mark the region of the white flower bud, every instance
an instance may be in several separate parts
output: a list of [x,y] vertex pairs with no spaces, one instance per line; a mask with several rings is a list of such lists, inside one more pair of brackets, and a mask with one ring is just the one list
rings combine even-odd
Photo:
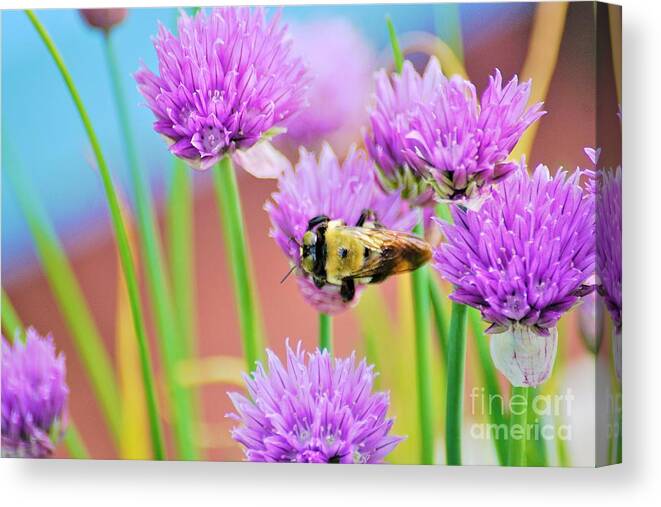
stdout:
[[519,325],[515,325],[503,333],[492,335],[490,347],[492,358],[497,369],[504,374],[513,386],[522,387],[536,387],[545,382],[549,377],[554,363],[557,350],[557,328],[549,328],[550,336],[541,336],[537,334],[530,327]]

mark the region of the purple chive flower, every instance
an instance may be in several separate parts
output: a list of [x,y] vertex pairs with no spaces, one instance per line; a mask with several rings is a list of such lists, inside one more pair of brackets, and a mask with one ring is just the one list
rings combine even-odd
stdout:
[[66,427],[66,410],[69,390],[65,378],[66,374],[65,359],[62,353],[56,355],[55,347],[51,336],[41,338],[33,328],[27,330],[25,343],[17,339],[11,345],[2,337],[1,405],[2,409],[1,424],[1,440],[2,456],[11,457],[44,458],[52,454]]
[[[319,215],[326,215],[332,220],[340,219],[349,224],[355,224],[365,208],[374,211],[377,220],[391,230],[410,231],[417,221],[417,214],[400,198],[398,193],[386,194],[378,185],[373,164],[362,151],[351,148],[344,162],[340,163],[329,145],[325,144],[322,148],[318,161],[314,154],[301,148],[299,161],[295,169],[288,167],[280,177],[277,191],[265,205],[272,224],[270,233],[293,264],[300,265],[300,253],[299,248],[310,219]],[[356,296],[352,302],[346,303],[342,301],[339,286],[326,285],[320,290],[302,272],[297,277],[300,289],[306,301],[322,313],[336,314],[348,308],[357,301],[362,287],[356,286]]]
[[236,392],[229,395],[237,413],[228,415],[240,423],[232,432],[232,437],[243,446],[247,461],[264,462],[347,463],[382,463],[384,458],[404,438],[388,435],[395,420],[387,417],[390,396],[384,392],[371,392],[376,374],[364,359],[356,364],[355,353],[344,359],[334,358],[325,350],[307,354],[302,350],[300,342],[294,352],[287,343],[287,359],[284,365],[275,354],[268,350],[268,372],[259,364],[252,376],[244,375],[248,390],[248,398]]
[[486,333],[493,334],[491,342],[492,356],[497,367],[516,385],[539,385],[549,376],[557,344],[556,325],[561,316],[593,289],[588,280],[595,274],[595,201],[593,192],[582,188],[579,181],[584,172],[579,170],[570,175],[560,170],[553,178],[545,166],[540,165],[530,177],[522,167],[502,183],[492,188],[491,196],[478,211],[452,207],[454,224],[443,223],[441,227],[447,240],[434,252],[434,265],[443,277],[456,285],[450,299],[477,308],[485,321],[491,324]]
[[596,213],[597,217],[596,236],[598,291],[612,319],[614,327],[611,339],[611,344],[616,374],[618,379],[622,379],[622,229],[622,182],[621,167],[614,170],[606,169],[599,170],[597,180]]
[[226,7],[212,9],[209,15],[202,10],[192,18],[182,12],[178,22],[178,38],[162,25],[154,42],[159,62],[159,76],[143,66],[135,75],[139,89],[156,118],[153,129],[167,138],[172,153],[188,162],[192,167],[206,169],[214,165],[224,154],[253,147],[260,139],[271,137],[283,123],[303,105],[306,82],[306,72],[300,58],[293,56],[286,28],[280,25],[278,13],[269,21],[261,8]]
[[350,23],[342,18],[315,21],[298,25],[292,25],[291,30],[294,42],[293,51],[301,56],[309,70],[310,80],[308,92],[309,106],[285,122],[287,134],[280,137],[279,141],[288,142],[296,147],[300,145],[315,149],[320,147],[322,141],[327,141],[340,153],[345,153],[347,148],[360,136],[360,128],[365,122],[367,115],[365,104],[368,100],[372,85],[373,51],[358,30]]
[[449,79],[441,75],[439,89],[431,102],[420,101],[417,111],[410,119],[410,127],[403,140],[405,161],[433,187],[440,200],[467,200],[479,202],[485,188],[510,176],[517,169],[517,164],[509,159],[510,153],[528,127],[544,114],[539,102],[527,109],[531,91],[531,81],[519,85],[516,75],[503,87],[501,73],[496,69],[479,101],[473,83],[458,76]]
[[369,117],[371,131],[365,136],[365,146],[379,169],[381,184],[386,191],[401,190],[402,196],[415,205],[424,206],[433,203],[433,191],[421,177],[419,173],[411,168],[405,155],[406,137],[411,130],[411,121],[419,112],[421,104],[430,104],[440,91],[443,77],[438,61],[432,56],[423,75],[419,75],[409,60],[405,62],[401,74],[390,75],[383,69],[376,74],[376,87],[374,101]]
[[597,220],[596,224],[597,246],[597,272],[599,280],[598,289],[613,320],[617,333],[621,332],[622,322],[622,183],[621,170],[618,166],[617,170],[599,170],[598,175],[596,205]]

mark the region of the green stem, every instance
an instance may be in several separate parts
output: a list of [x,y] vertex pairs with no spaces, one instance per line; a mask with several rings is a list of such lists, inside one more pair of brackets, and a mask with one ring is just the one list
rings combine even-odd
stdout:
[[5,311],[10,307],[13,314],[11,318],[12,325],[11,327],[13,332],[9,333],[5,330],[7,336],[5,337],[10,345],[13,345],[17,337],[22,343],[25,343],[27,338],[24,326],[14,309],[12,304],[3,288],[2,291],[2,324],[4,329],[6,323],[7,323]]
[[[567,355],[565,347],[559,347],[558,349],[552,377],[549,380],[543,387],[543,393],[547,395],[558,391],[558,379],[562,378],[566,371]],[[562,438],[554,438],[558,466],[568,468],[572,466],[571,462],[571,458],[566,440]],[[551,423],[557,428],[562,427],[565,423],[562,413],[559,410],[551,416]]]
[[173,429],[179,457],[186,460],[195,460],[198,456],[195,446],[195,427],[193,423],[194,407],[188,390],[182,387],[176,377],[176,366],[183,356],[184,338],[178,330],[170,289],[166,274],[164,257],[150,190],[141,169],[123,89],[117,60],[112,41],[111,32],[106,32],[104,39],[105,55],[109,71],[131,179],[135,195],[137,222],[140,235],[142,251],[145,255],[146,274],[152,307],[159,338],[161,353],[173,416]]
[[226,154],[213,169],[214,184],[217,197],[222,225],[227,262],[232,273],[241,333],[244,354],[248,371],[253,371],[256,362],[262,358],[263,348],[257,311],[257,307],[251,273],[247,242],[236,175],[230,156]]
[[[170,272],[172,283],[172,293],[178,332],[180,337],[181,354],[185,357],[192,358],[198,355],[197,327],[195,320],[195,282],[194,255],[194,225],[193,220],[194,208],[191,172],[187,165],[178,157],[173,157],[173,165],[167,210],[167,228],[169,251]],[[198,420],[200,412],[200,400],[198,391],[192,389],[190,393],[192,400],[192,417],[194,421]]]
[[174,157],[173,171],[168,202],[168,237],[170,269],[172,280],[172,290],[173,300],[181,336],[186,338],[182,341],[184,356],[191,357],[197,354],[197,331],[195,321],[195,278],[193,254],[193,206],[190,170],[181,159]]
[[71,458],[78,459],[89,459],[89,453],[85,444],[79,432],[71,419],[70,418],[63,440],[69,452]]
[[[421,434],[421,464],[433,464],[435,451],[434,430],[432,407],[431,364],[429,306],[430,277],[426,266],[416,270],[411,274],[413,297],[414,325],[416,352],[416,368],[418,399],[419,418]],[[387,16],[387,25],[393,53],[395,70],[399,75],[403,68],[403,58],[392,20]],[[423,226],[419,224],[413,231],[423,236]]]
[[319,347],[321,351],[326,350],[332,355],[332,317],[327,314],[319,313]]
[[[548,459],[546,446],[546,442],[543,437],[538,438],[533,438],[530,445],[527,445],[526,453],[528,466],[544,467],[548,466]],[[527,423],[532,435],[540,435],[541,428],[544,424],[544,415],[536,413],[534,406],[535,400],[539,393],[539,388],[535,387],[530,389],[528,397],[528,412]]]
[[[429,273],[427,267],[421,267],[411,273],[413,300],[414,326],[416,358],[416,368],[418,399],[419,418],[421,434],[421,464],[433,464],[435,452],[433,410],[431,360],[431,349],[429,305]],[[423,225],[417,225],[413,232],[423,236]]]
[[430,296],[431,305],[439,347],[441,354],[441,359],[444,363],[444,367],[447,367],[448,343],[448,336],[447,321],[442,301],[442,296],[438,285],[431,275],[429,278]]
[[[121,405],[119,388],[110,358],[72,267],[51,223],[40,199],[37,198],[24,169],[18,166],[16,160],[12,158],[7,165],[14,165],[13,170],[6,170],[4,174],[8,177],[33,239],[41,267],[60,311],[68,328],[80,359],[89,377],[93,389],[116,445],[119,444],[121,421]],[[3,149],[8,145],[3,138]],[[4,156],[5,162],[10,157]]]
[[2,329],[8,340],[12,341],[14,337],[23,333],[23,326],[8,296],[3,287],[2,292],[1,301]]
[[136,335],[138,340],[141,368],[148,408],[153,451],[156,459],[164,459],[164,451],[162,433],[158,411],[156,393],[148,343],[143,319],[137,278],[129,246],[128,237],[121,213],[118,197],[112,181],[109,169],[103,156],[100,144],[82,100],[67,68],[53,41],[43,25],[31,10],[25,10],[26,14],[42,39],[60,72],[78,111],[96,158],[110,210],[111,220],[120,256],[120,260],[128,291]]
[[394,25],[390,17],[387,15],[386,19],[393,55],[395,71],[398,75],[402,72],[404,60],[397,37]]
[[492,424],[492,438],[495,446],[498,459],[500,465],[505,465],[507,462],[507,442],[503,439],[498,438],[498,429],[507,426],[507,419],[503,411],[502,403],[497,402],[492,404],[490,400],[502,400],[502,395],[500,389],[496,372],[491,358],[486,336],[485,337],[482,331],[484,324],[477,310],[470,308],[468,310],[468,320],[470,327],[476,346],[482,376],[484,385],[489,417]]
[[528,415],[529,397],[531,388],[513,386],[510,403],[511,409],[509,439],[509,447],[508,462],[509,466],[526,466],[526,451],[528,436]]
[[622,424],[622,413],[620,409],[617,417],[618,423],[618,432],[617,437],[616,450],[615,463],[622,463],[622,437],[623,433]]
[[[419,418],[421,433],[421,464],[433,464],[435,451],[433,415],[432,410],[431,363],[430,338],[429,305],[430,276],[426,266],[414,271],[411,276],[413,296],[414,324],[416,352],[416,366]],[[387,16],[387,25],[393,53],[395,70],[399,75],[403,68],[403,58],[392,20]],[[422,225],[418,225],[414,231],[423,236],[424,229]]]
[[467,306],[452,301],[451,320],[450,325],[448,355],[448,374],[446,405],[446,461],[448,465],[461,465],[462,458],[461,447],[461,436],[463,416],[463,405],[466,350],[466,322]]

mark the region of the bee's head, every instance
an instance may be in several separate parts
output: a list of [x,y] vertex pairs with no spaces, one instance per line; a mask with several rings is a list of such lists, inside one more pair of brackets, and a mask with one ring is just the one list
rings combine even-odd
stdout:
[[316,252],[317,234],[312,231],[308,231],[304,234],[302,243],[300,247],[301,267],[306,273],[313,273],[316,260]]

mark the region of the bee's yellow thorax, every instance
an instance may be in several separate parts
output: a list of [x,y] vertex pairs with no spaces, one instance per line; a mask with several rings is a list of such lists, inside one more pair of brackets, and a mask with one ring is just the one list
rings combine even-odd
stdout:
[[343,226],[330,224],[326,232],[325,238],[326,246],[326,269],[327,281],[332,284],[337,285],[341,284],[343,278],[349,277],[354,273],[360,270],[364,262],[364,246],[359,238],[345,232]]

